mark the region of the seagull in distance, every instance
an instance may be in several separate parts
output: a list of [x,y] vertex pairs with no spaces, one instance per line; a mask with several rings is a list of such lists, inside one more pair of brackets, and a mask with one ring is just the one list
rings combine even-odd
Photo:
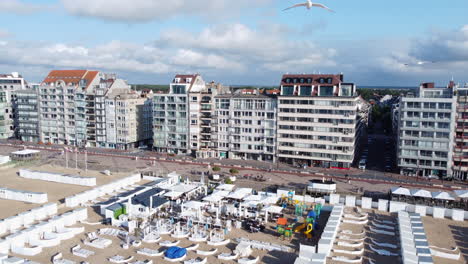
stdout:
[[418,65],[430,64],[437,63],[434,61],[419,61],[415,63],[413,64],[414,63],[409,63],[403,64],[406,66],[412,66],[416,65],[420,66]]
[[312,1],[311,0],[307,0],[307,2],[303,3],[296,4],[283,10],[284,11],[294,8],[303,6],[310,10],[313,7],[317,7],[325,9],[331,12],[336,12],[322,4],[318,3],[312,3]]

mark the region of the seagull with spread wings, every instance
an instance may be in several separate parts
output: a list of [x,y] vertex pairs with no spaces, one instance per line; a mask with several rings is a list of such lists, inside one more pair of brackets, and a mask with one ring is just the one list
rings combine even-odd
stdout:
[[314,3],[310,0],[307,0],[307,2],[303,3],[296,4],[283,10],[284,11],[294,8],[301,7],[303,6],[310,10],[313,7],[317,7],[325,9],[331,12],[336,12],[324,5],[319,3]]

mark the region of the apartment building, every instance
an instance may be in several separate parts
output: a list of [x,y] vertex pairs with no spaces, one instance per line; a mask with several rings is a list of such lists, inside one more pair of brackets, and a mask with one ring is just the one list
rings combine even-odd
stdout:
[[436,88],[434,83],[422,83],[419,89],[415,96],[407,96],[401,98],[399,105],[398,148],[397,154],[400,171],[401,174],[413,176],[443,177],[452,175],[452,163],[453,147],[455,140],[456,112],[457,103],[456,88],[453,84],[443,88]]
[[26,88],[26,83],[23,77],[17,72],[14,72],[10,74],[0,74],[0,139],[5,139],[17,136],[16,135],[16,128],[17,126],[15,108],[15,97],[14,93],[18,90],[22,90]]
[[[191,152],[192,148],[190,144],[190,129],[192,127],[193,135],[197,137],[200,132],[198,130],[200,117],[199,110],[195,106],[199,104],[193,104],[193,111],[190,110],[189,99],[190,93],[201,93],[206,87],[206,83],[199,74],[192,75],[176,75],[170,85],[168,94],[154,94],[152,102],[153,108],[153,146],[156,151],[161,152],[179,154],[187,154]],[[194,116],[190,120],[190,111]],[[198,148],[198,141],[197,144],[194,148]]]
[[114,91],[114,93],[108,95],[106,101],[106,117],[108,117],[106,121],[107,147],[125,150],[131,149],[137,147],[143,147],[148,145],[152,138],[152,126],[151,101],[148,97],[152,93],[144,94],[132,90],[128,90],[124,92],[120,91]]
[[[468,180],[468,83],[463,87],[458,87],[456,91],[457,98],[456,113],[457,111],[456,122],[455,141],[453,159],[453,169],[452,173],[454,178],[464,181]],[[450,86],[454,86],[453,82],[448,85]]]
[[[108,74],[97,71],[79,70],[52,70],[38,88],[39,136],[39,141],[44,143],[61,144],[79,146],[127,149],[139,146],[141,144],[147,144],[151,137],[151,114],[148,114],[148,109],[151,113],[149,101],[138,92],[132,90],[125,80],[119,79],[113,74]],[[20,111],[23,116],[28,115],[31,109],[23,107]],[[25,98],[25,104],[29,98]]]
[[189,94],[189,108],[190,128],[189,127],[190,134],[190,145],[191,153],[198,158],[214,158],[218,157],[216,137],[217,132],[216,127],[215,102],[214,97],[220,94],[230,94],[229,87],[213,82],[211,82],[206,84],[205,88],[199,91],[191,91]]
[[39,98],[38,92],[39,88],[39,84],[28,84],[27,89],[22,90],[18,90],[14,92],[16,100],[16,108],[17,134],[17,138],[23,141],[36,143],[39,142],[40,133],[39,118],[40,113],[39,112],[38,102]]
[[276,131],[277,101],[275,97],[271,96],[261,95],[255,90],[240,90],[233,94],[220,95],[215,97],[216,117],[216,137],[212,138],[216,141],[218,149],[218,156],[222,158],[256,160],[276,162]]
[[282,76],[280,85],[281,89],[278,99],[277,150],[277,156],[280,161],[303,166],[315,166],[331,168],[349,169],[355,160],[355,153],[359,152],[360,139],[365,130],[368,112],[368,105],[356,93],[356,86],[352,83],[344,83],[342,74],[335,75],[327,74],[287,74]]

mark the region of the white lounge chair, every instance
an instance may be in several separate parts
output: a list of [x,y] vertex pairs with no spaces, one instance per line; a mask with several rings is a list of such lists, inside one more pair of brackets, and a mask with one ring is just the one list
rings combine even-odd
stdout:
[[218,249],[214,248],[216,249],[214,249],[208,251],[198,250],[195,252],[199,255],[206,256],[215,255],[213,254],[217,253]]
[[84,258],[87,258],[95,254],[95,252],[85,249],[81,248],[81,246],[79,245],[73,246],[71,250],[73,255]]
[[188,247],[184,248],[188,251],[193,251],[198,249],[199,248],[199,244],[195,244],[193,245],[192,245]]
[[192,259],[184,261],[184,264],[206,264],[207,262],[207,258],[205,257],[204,259],[200,259],[196,258],[197,259]]
[[225,260],[234,260],[238,258],[240,256],[237,254],[231,254],[227,253],[223,253],[218,255],[218,259]]
[[157,257],[161,256],[166,252],[162,251],[159,251],[146,248],[141,249],[137,250],[137,254],[138,254],[150,257]]
[[259,257],[258,255],[255,259],[243,258],[239,259],[238,262],[240,264],[254,264],[258,262],[259,261]]
[[166,240],[159,243],[160,246],[169,247],[176,246],[181,242],[178,240],[173,242],[171,241]]
[[76,264],[76,262],[70,260],[64,259],[63,260],[63,255],[62,253],[58,253],[52,257],[52,263],[55,264]]
[[128,262],[133,259],[133,256],[129,256],[129,257],[125,259],[125,257],[118,255],[108,258],[109,261],[113,263],[124,263]]
[[362,257],[356,259],[352,259],[342,256],[333,256],[332,259],[333,260],[340,262],[351,263],[362,263]]
[[230,239],[227,239],[223,240],[210,240],[206,243],[209,245],[214,246],[224,246],[230,243]]

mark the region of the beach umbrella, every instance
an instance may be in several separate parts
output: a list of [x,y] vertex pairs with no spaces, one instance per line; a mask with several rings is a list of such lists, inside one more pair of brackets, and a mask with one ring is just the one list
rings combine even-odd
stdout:
[[455,200],[453,196],[447,192],[432,192],[432,197],[433,199],[446,200]]

